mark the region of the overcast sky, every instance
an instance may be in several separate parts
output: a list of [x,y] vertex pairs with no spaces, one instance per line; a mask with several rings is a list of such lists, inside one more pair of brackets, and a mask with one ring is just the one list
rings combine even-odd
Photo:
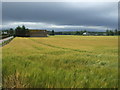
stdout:
[[55,29],[53,30],[58,31],[81,30],[85,30],[83,29],[94,31],[104,31],[107,29],[114,29],[118,27],[117,25],[118,23],[118,3],[116,2],[70,2],[72,3],[68,2],[3,2],[2,7],[2,14],[3,28],[10,28],[10,27],[14,28],[19,25],[24,25],[28,28],[33,29],[45,29],[50,30]]

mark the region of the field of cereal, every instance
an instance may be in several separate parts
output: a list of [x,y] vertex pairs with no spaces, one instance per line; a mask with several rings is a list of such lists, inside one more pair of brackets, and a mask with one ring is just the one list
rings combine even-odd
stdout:
[[30,37],[28,38],[21,37],[17,37],[13,39],[10,43],[2,47],[2,60],[3,87],[12,88],[26,88],[30,87],[35,88],[117,88],[118,86],[118,37],[116,36],[83,36],[65,35],[67,36],[61,35],[62,36],[58,35],[59,36],[39,37],[34,38]]

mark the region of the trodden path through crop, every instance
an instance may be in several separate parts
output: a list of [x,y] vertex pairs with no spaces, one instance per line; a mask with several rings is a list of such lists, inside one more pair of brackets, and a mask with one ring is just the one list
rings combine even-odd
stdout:
[[88,36],[90,37],[84,36],[74,36],[70,35],[72,36],[54,36],[43,38],[26,38],[18,37],[14,38],[11,42],[3,47],[2,48],[3,57],[2,61],[3,63],[2,67],[3,71],[3,87],[8,88],[117,88],[118,86],[118,54],[117,52],[118,48],[117,37],[107,36],[108,37],[98,36],[100,37],[92,36]]

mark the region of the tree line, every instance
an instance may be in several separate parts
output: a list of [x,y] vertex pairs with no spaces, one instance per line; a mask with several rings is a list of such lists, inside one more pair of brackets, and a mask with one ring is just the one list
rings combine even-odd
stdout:
[[55,32],[53,29],[52,31],[48,31],[48,34],[51,35],[81,35],[85,32],[88,32],[86,30],[82,31],[65,31]]
[[104,35],[109,36],[120,35],[120,30],[119,32],[116,28],[115,30],[106,30],[106,32],[93,32],[84,30],[78,31],[61,31],[55,32],[54,30],[50,31],[48,31],[48,34],[51,35],[84,35],[82,34],[86,32],[90,34],[88,35]]
[[106,34],[107,36],[120,35],[120,30],[119,32],[116,28],[113,32],[113,30],[106,30]]
[[3,30],[2,33],[3,36],[7,34],[7,36],[13,36],[24,37],[28,37],[29,35],[29,29],[27,28],[23,25],[24,26],[17,26],[15,29],[11,28],[8,30]]
[[[83,35],[83,33],[87,32],[91,35],[104,35],[111,36],[116,35],[120,35],[120,31],[116,29],[114,30],[106,30],[106,32],[90,32],[85,30],[77,31],[67,31],[55,32],[54,30],[50,31],[48,31],[48,34],[51,35]],[[29,29],[27,28],[23,25],[21,26],[17,26],[15,29],[11,28],[8,30],[3,30],[2,32],[7,32],[7,36],[6,34],[7,37],[10,36],[26,37],[29,37],[30,35]],[[4,33],[1,35],[5,36],[5,34]]]

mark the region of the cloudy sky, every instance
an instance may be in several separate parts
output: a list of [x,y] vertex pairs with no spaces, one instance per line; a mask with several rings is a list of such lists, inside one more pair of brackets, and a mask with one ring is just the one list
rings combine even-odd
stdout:
[[19,25],[24,25],[28,28],[33,29],[45,29],[50,30],[54,29],[56,31],[63,31],[84,30],[84,29],[92,31],[104,31],[107,29],[114,29],[118,27],[117,25],[118,23],[118,3],[116,2],[3,2],[2,5],[2,18],[3,28],[10,28],[10,27],[14,28]]

